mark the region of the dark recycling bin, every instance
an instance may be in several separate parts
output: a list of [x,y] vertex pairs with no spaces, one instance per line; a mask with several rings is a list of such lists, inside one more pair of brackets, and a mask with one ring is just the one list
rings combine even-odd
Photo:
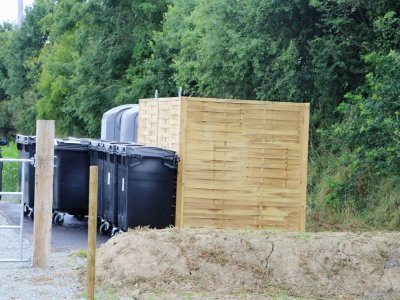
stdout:
[[101,149],[98,155],[99,176],[98,211],[98,215],[101,220],[101,224],[99,229],[102,234],[106,235],[115,231],[118,226],[118,197],[117,193],[118,187],[118,181],[117,152],[116,154],[117,145],[138,145],[133,143],[107,142],[101,142]]
[[101,203],[100,199],[102,199],[102,190],[100,182],[101,183],[102,179],[103,161],[104,160],[100,158],[103,156],[103,152],[101,151],[102,147],[102,143],[105,141],[99,140],[90,140],[89,146],[90,152],[90,165],[93,166],[98,166],[98,206],[97,204],[98,212],[98,219],[102,220],[101,219],[101,214],[102,210]]
[[117,172],[115,148],[117,142],[103,142],[101,145],[101,149],[98,156],[99,174],[99,183],[98,214],[101,220],[101,224],[99,229],[101,233],[105,235],[110,233],[113,228],[117,226]]
[[90,141],[79,139],[55,139],[55,153],[56,161],[54,173],[53,222],[60,225],[64,220],[64,213],[68,213],[82,219],[88,213],[89,179],[90,155],[89,150]]
[[176,179],[178,158],[175,152],[155,147],[133,146],[117,146],[118,166],[118,225],[121,230],[126,231],[130,228],[141,226],[149,226],[153,228],[165,228],[174,223],[171,217],[174,213],[173,208],[175,196]]
[[[33,164],[27,165],[25,171],[25,178],[21,178],[22,174],[22,166],[20,163],[19,168],[19,187],[23,181],[24,191],[24,214],[33,218],[34,199],[35,179],[35,168]],[[36,137],[17,134],[16,139],[17,148],[19,152],[18,157],[22,159],[29,159],[34,157],[36,153]]]
[[[2,180],[3,182],[2,178],[3,176],[2,177],[3,171],[3,162],[0,162],[0,191],[4,190],[2,188]],[[0,150],[0,158],[2,158],[1,149]],[[2,197],[0,194],[0,199],[1,201],[1,197]]]
[[101,148],[102,144],[104,141],[100,140],[92,139],[94,140],[89,140],[90,159],[90,165],[93,166],[99,166],[99,156],[101,152]]
[[[2,191],[2,185],[3,179],[2,181],[3,167],[3,162],[0,162],[0,191]],[[4,137],[0,137],[0,146],[4,146],[8,144],[8,142],[6,138]],[[1,149],[0,147],[0,158],[2,158]],[[0,196],[0,201],[1,199],[1,194]]]

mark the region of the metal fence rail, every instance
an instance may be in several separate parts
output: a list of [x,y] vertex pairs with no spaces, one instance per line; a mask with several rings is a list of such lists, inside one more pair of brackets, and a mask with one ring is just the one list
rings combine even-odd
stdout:
[[22,163],[21,174],[21,184],[20,188],[21,192],[0,192],[0,195],[20,195],[20,220],[19,225],[0,225],[0,230],[3,229],[5,230],[10,229],[19,229],[19,258],[14,258],[6,259],[0,258],[0,262],[25,262],[29,260],[23,260],[23,234],[24,212],[24,195],[25,173],[26,163],[30,163],[34,160],[28,159],[18,159],[0,158],[0,162],[15,162]]

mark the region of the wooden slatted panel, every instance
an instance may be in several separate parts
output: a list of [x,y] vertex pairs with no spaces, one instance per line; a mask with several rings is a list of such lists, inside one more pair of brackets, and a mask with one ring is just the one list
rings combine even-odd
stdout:
[[180,102],[179,98],[159,98],[157,99],[141,99],[139,102],[139,116],[138,143],[150,146],[156,146],[177,151],[178,151],[179,147],[180,115]]
[[147,145],[163,147],[177,151],[181,160],[178,170],[178,181],[176,211],[176,225],[180,227],[261,228],[295,231],[304,231],[305,227],[308,139],[309,104],[259,101],[189,98],[181,98],[148,99],[140,101],[138,142]]
[[184,98],[182,100],[186,108],[186,118],[184,127],[181,131],[181,145],[180,150],[184,156],[181,163],[181,183],[178,187],[179,192],[178,203],[180,218],[178,225],[194,227],[241,228],[261,228],[294,231],[304,230],[305,208],[306,160],[308,137],[308,104],[253,101],[243,101],[212,99]]
[[180,102],[179,98],[170,99],[164,100],[159,101],[159,108],[158,131],[158,140],[157,145],[160,147],[176,151],[178,152],[179,148],[180,121]]

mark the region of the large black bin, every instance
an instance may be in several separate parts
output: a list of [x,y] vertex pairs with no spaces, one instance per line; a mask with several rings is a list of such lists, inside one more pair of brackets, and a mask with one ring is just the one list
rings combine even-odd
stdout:
[[109,142],[101,142],[101,149],[98,155],[99,177],[98,184],[99,182],[98,207],[98,215],[101,220],[101,224],[99,229],[102,234],[109,234],[112,230],[116,230],[118,226],[118,200],[117,196],[118,184],[118,173],[116,149],[117,145],[137,145],[133,143],[122,143],[109,141]]
[[99,162],[99,190],[100,192],[98,196],[98,214],[101,220],[100,232],[103,234],[108,234],[112,228],[117,226],[117,170],[115,150],[116,142],[103,142],[101,146],[101,151],[98,156]]
[[[0,191],[2,191],[2,183],[3,179],[2,181],[3,167],[3,162],[0,162]],[[0,147],[3,146],[7,145],[8,143],[7,139],[4,137],[0,137]],[[0,158],[2,158],[1,147],[0,149]],[[1,199],[1,194],[0,196],[0,201]]]
[[90,159],[89,146],[90,142],[88,140],[72,139],[55,139],[55,154],[54,185],[53,210],[54,210],[53,219],[54,223],[58,224],[62,224],[63,220],[63,213],[68,213],[78,217],[82,217],[88,214],[89,180],[89,173]]
[[134,146],[117,146],[118,178],[118,225],[120,229],[126,231],[130,228],[141,226],[149,226],[153,228],[164,228],[174,224],[174,222],[171,217],[174,213],[173,208],[174,203],[178,157],[174,151],[154,147]]
[[90,139],[92,140],[89,140],[90,159],[90,165],[93,166],[99,166],[99,161],[101,164],[101,160],[99,160],[99,156],[101,155],[102,151],[101,152],[103,140],[94,139]]
[[98,206],[97,204],[98,212],[98,218],[101,219],[102,210],[101,201],[102,197],[102,193],[101,182],[103,177],[102,175],[103,167],[103,163],[104,159],[102,159],[104,152],[101,151],[102,147],[102,143],[105,141],[99,140],[90,140],[89,146],[90,152],[90,165],[93,166],[97,166],[98,168]]
[[[19,168],[19,186],[20,188],[23,181],[24,191],[24,211],[25,215],[29,215],[33,218],[34,199],[35,179],[35,168],[33,164],[27,164],[25,170],[25,177],[21,179],[22,173],[22,166],[20,163]],[[18,157],[22,159],[29,159],[34,157],[36,153],[36,137],[17,134],[16,139],[16,143],[18,151]]]

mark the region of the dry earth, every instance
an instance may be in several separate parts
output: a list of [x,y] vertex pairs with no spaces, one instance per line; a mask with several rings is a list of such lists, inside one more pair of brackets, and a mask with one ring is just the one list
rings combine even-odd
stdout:
[[[302,299],[400,299],[400,233],[319,233],[293,234],[261,231],[244,231],[171,229],[161,230],[140,229],[124,233],[111,239],[97,251],[97,273],[100,287],[103,291],[104,298],[120,297],[154,299],[269,299],[298,297]],[[139,289],[142,293],[137,296]]]

